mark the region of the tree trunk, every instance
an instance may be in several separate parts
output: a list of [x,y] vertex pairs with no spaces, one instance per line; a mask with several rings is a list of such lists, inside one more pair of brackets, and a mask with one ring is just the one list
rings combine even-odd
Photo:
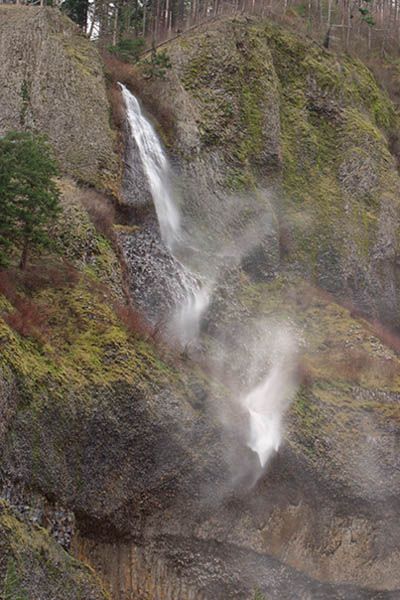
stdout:
[[23,246],[20,262],[19,265],[19,269],[24,271],[26,268],[28,259],[29,243],[26,239]]
[[118,31],[118,18],[119,10],[118,5],[115,5],[114,11],[114,17],[113,32],[112,43],[114,47],[117,43]]

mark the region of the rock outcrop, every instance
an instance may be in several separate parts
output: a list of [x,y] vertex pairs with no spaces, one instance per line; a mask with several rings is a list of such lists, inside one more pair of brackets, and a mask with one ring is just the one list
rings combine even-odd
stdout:
[[109,596],[104,590],[100,582],[91,569],[82,565],[63,550],[50,536],[46,530],[21,521],[4,501],[0,501],[0,586],[2,597],[8,600],[16,598],[23,600],[75,600],[80,597],[89,600],[108,600]]
[[119,162],[114,150],[114,135],[110,126],[102,64],[97,51],[71,21],[52,8],[2,5],[0,9],[0,54],[2,58],[0,68],[0,104],[2,108],[0,118],[0,135],[10,130],[27,129],[46,134],[55,150],[63,170],[78,180],[114,193],[118,191]]
[[398,268],[400,209],[399,200],[399,178],[395,160],[390,151],[389,138],[398,135],[399,123],[394,106],[363,63],[349,57],[338,57],[314,43],[268,22],[259,23],[250,19],[231,19],[178,38],[167,46],[174,67],[166,82],[153,84],[161,103],[167,108],[175,124],[175,137],[170,145],[182,183],[184,207],[195,232],[205,228],[213,233],[209,237],[226,236],[227,211],[236,209],[238,197],[253,198],[245,210],[256,210],[261,201],[264,205],[263,220],[266,238],[261,243],[264,272],[257,270],[257,275],[269,279],[282,272],[297,273],[343,300],[351,301],[364,313],[396,326],[400,325]]

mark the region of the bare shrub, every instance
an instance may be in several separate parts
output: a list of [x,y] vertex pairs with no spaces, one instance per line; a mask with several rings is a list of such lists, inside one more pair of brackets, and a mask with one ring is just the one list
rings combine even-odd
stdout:
[[113,203],[105,197],[94,190],[88,189],[84,191],[81,197],[81,201],[97,231],[112,241],[114,241],[114,231],[113,227],[115,220],[115,209]]
[[306,360],[303,358],[299,360],[296,368],[296,372],[295,377],[299,385],[308,389],[312,387],[315,379],[310,366]]
[[15,282],[11,280],[10,272],[3,270],[0,273],[0,294],[4,295],[11,303],[17,296],[16,286],[15,288]]
[[[113,119],[116,125],[122,127],[124,116],[121,120],[121,110],[123,111],[122,99],[117,86],[118,82],[123,83],[134,94],[139,97],[146,109],[156,120],[158,124],[167,136],[172,139],[175,133],[175,121],[172,109],[165,104],[160,93],[162,82],[158,81],[149,82],[145,80],[140,71],[139,67],[120,61],[116,57],[103,50],[102,56],[106,69],[106,75],[110,85],[109,96],[113,112]],[[114,116],[114,109],[116,112]]]
[[35,292],[39,290],[47,288],[60,289],[68,287],[73,287],[78,283],[80,275],[75,267],[65,261],[50,264],[43,264],[31,266],[24,272],[20,275],[20,282],[26,291],[31,292]]
[[125,116],[125,111],[121,91],[114,82],[108,89],[108,97],[110,104],[112,113],[112,117],[114,126],[118,129],[122,129],[124,124]]
[[390,348],[395,352],[400,354],[400,337],[397,333],[381,323],[377,320],[373,320],[370,324],[372,332],[381,342]]
[[149,339],[154,337],[154,330],[145,317],[136,309],[130,305],[124,304],[117,304],[115,307],[115,312],[128,331],[144,339]]
[[30,337],[35,339],[40,342],[44,342],[46,339],[47,328],[46,324],[47,320],[47,311],[44,306],[39,306],[29,299],[19,297],[14,300],[14,310],[10,313],[3,316],[4,319],[7,324],[22,337]]

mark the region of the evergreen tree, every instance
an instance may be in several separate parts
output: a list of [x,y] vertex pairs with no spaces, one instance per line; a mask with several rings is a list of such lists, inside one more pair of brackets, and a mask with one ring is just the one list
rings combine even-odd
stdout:
[[70,18],[78,24],[84,32],[86,32],[88,20],[88,12],[89,4],[88,0],[64,0],[61,5],[62,8]]
[[58,188],[53,179],[59,172],[50,147],[44,138],[27,132],[11,132],[0,140],[0,259],[4,263],[12,246],[18,246],[21,250],[20,269],[25,269],[31,249],[39,249],[50,245],[48,230],[48,226],[56,217],[60,210]]

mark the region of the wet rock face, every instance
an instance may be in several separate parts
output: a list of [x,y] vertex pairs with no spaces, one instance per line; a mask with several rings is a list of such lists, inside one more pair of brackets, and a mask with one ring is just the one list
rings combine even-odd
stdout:
[[[11,481],[20,480],[62,503],[75,513],[82,531],[110,538],[142,535],[144,520],[169,509],[173,512],[178,504],[195,503],[202,487],[215,482],[216,491],[227,470],[216,426],[199,409],[199,382],[192,381],[192,387],[183,387],[177,382],[177,389],[152,385],[152,394],[146,393],[138,386],[122,384],[91,389],[91,397],[97,403],[89,412],[83,407],[75,406],[74,415],[56,406],[48,404],[37,414],[36,431],[32,430],[29,416],[20,415],[13,423],[14,440],[10,440],[2,459]],[[64,440],[62,454],[56,450],[60,440]],[[39,442],[41,448],[40,453],[33,451]],[[63,437],[68,430],[68,443]],[[201,397],[208,392],[205,387]]]
[[0,6],[0,78],[3,83],[0,92],[0,102],[2,109],[0,119],[0,134],[16,129],[28,129],[46,134],[55,150],[63,170],[77,179],[116,193],[118,184],[118,161],[113,149],[113,134],[110,129],[108,106],[101,62],[96,50],[72,22],[55,9],[51,8]]
[[[274,277],[279,271],[297,272],[342,299],[350,300],[365,313],[395,325],[400,324],[398,267],[400,214],[398,202],[399,178],[387,139],[387,133],[400,127],[392,105],[366,68],[353,59],[344,59],[340,69],[333,55],[270,24],[239,20],[215,24],[205,32],[200,31],[171,42],[168,49],[173,65],[168,81],[155,91],[175,117],[176,135],[172,150],[183,181],[183,210],[194,217],[203,229],[213,231],[221,218],[216,209],[227,192],[231,194],[231,205],[235,211],[235,194],[263,187],[277,192],[270,198],[275,218],[274,240],[269,239],[270,254],[263,257],[264,270],[258,257],[248,270],[257,279]],[[376,101],[380,110],[370,110]]]
[[13,482],[5,476],[0,473],[0,498],[5,500],[18,518],[29,525],[36,525],[47,529],[56,542],[62,546],[66,551],[70,550],[72,540],[75,528],[75,519],[73,513],[60,505],[53,505],[42,496],[40,494],[29,491],[20,483]]
[[[79,555],[96,557],[93,561],[111,583],[112,593],[123,600],[138,597],[148,600],[160,597],[166,600],[214,600],[218,598],[228,598],[234,600],[253,600],[257,591],[266,598],[281,600],[295,597],[300,600],[395,600],[397,592],[378,592],[347,585],[336,586],[316,581],[272,558],[253,552],[246,551],[234,545],[190,538],[182,538],[171,535],[156,538],[142,547],[128,544],[117,546],[102,544],[96,545],[87,540],[78,540],[76,550]],[[126,578],[128,572],[133,575]]]
[[128,269],[130,291],[135,302],[153,323],[166,326],[168,321],[172,317],[174,312],[185,300],[189,291],[197,285],[194,277],[171,253],[162,241],[157,223],[155,218],[147,218],[143,224],[132,232],[122,230],[119,235],[119,242]]
[[[376,538],[376,528],[380,530],[386,521],[371,523],[370,518],[376,509],[359,498],[350,498],[344,490],[315,475],[298,457],[285,452],[274,464],[268,476],[253,487],[233,490],[228,487],[213,499],[205,492],[193,502],[178,503],[155,518],[149,516],[145,536],[129,541],[102,542],[95,536],[76,539],[74,551],[102,573],[115,598],[126,600],[137,597],[149,600],[159,596],[176,600],[209,600],[232,598],[252,600],[256,589],[267,598],[292,599],[294,589],[298,598],[328,600],[396,599],[398,592],[398,578],[393,570],[396,559],[395,548],[390,555],[381,550],[386,545]],[[346,516],[350,507],[358,505],[359,517]],[[392,519],[388,530],[396,524]],[[371,563],[364,563],[370,555]],[[353,581],[353,585],[339,582]],[[304,570],[305,560],[309,567]],[[281,556],[276,551],[279,545]]]
[[[266,473],[259,473],[257,458],[247,447],[243,428],[227,427],[217,413],[224,402],[232,413],[237,390],[211,384],[214,363],[205,372],[178,358],[174,369],[141,338],[127,335],[105,305],[97,306],[93,289],[82,289],[63,295],[65,326],[53,331],[50,348],[21,340],[3,324],[1,333],[14,356],[5,358],[17,370],[25,404],[15,411],[16,397],[7,377],[0,382],[0,433],[6,441],[1,460],[12,480],[22,480],[74,512],[83,541],[79,552],[104,574],[117,600],[166,598],[176,600],[252,600],[257,588],[268,597],[282,600],[392,598],[399,597],[398,507],[398,430],[390,406],[399,402],[397,394],[367,394],[363,386],[356,389],[319,362],[310,376],[311,385],[290,421],[290,450],[281,451]],[[370,271],[368,254],[361,256],[359,239],[351,240],[354,231],[363,233],[365,193],[384,178],[362,169],[359,182],[357,174],[364,162],[352,159],[354,147],[351,143],[338,176],[333,172],[307,195],[302,169],[308,185],[320,181],[313,169],[320,154],[314,143],[327,133],[315,116],[326,125],[344,127],[342,111],[312,86],[304,91],[309,82],[302,64],[293,90],[289,88],[292,65],[282,64],[278,50],[271,54],[263,32],[235,22],[182,48],[170,49],[176,69],[171,75],[178,118],[174,166],[182,181],[185,233],[192,243],[190,263],[196,265],[196,251],[215,277],[216,293],[206,321],[204,343],[227,343],[233,352],[228,371],[235,384],[246,378],[246,360],[235,359],[249,353],[237,324],[262,307],[266,316],[275,310],[268,287],[259,294],[257,285],[276,280],[286,271],[310,275],[335,294],[350,288],[368,308],[372,288],[379,295],[386,284],[388,307],[396,308],[395,256],[398,212],[392,197],[371,207],[373,226],[379,221],[379,234],[360,241],[375,252]],[[180,264],[163,247],[156,224],[146,213],[132,230],[120,229],[119,238],[128,268],[132,297],[155,323],[170,313],[187,286]],[[32,598],[79,598],[63,565],[59,589],[53,592],[47,576],[37,584],[36,570],[40,562],[28,555],[31,567],[26,576],[36,587]],[[148,191],[137,158],[126,180],[128,203],[148,207]],[[70,513],[60,509],[49,520],[60,542],[70,544]],[[58,13],[15,8],[33,31]],[[365,414],[381,411],[390,417],[360,443]],[[259,184],[269,178],[274,189],[284,167],[296,172],[281,174],[286,185],[284,196],[263,194]],[[43,117],[23,85],[22,118]],[[337,336],[351,327],[337,304],[326,308],[323,318],[338,314]],[[6,490],[4,494],[33,521],[38,517],[26,500]],[[92,249],[82,268],[93,263],[96,252],[108,263],[91,233]],[[232,76],[243,83],[244,95],[236,101],[237,88],[227,89]],[[281,226],[286,217],[292,238],[284,241]],[[332,178],[345,195],[330,197]],[[286,112],[303,93],[308,105],[302,100],[293,115]],[[81,597],[97,599],[96,592],[84,585]],[[369,141],[367,149],[385,148],[383,139]],[[323,337],[315,344],[314,355],[323,353]],[[324,155],[324,165],[329,170],[334,157]],[[91,182],[93,162],[82,178]],[[66,152],[68,170],[77,166]],[[322,298],[317,298],[311,309],[316,313]],[[98,146],[94,143],[90,156],[98,157]],[[323,320],[313,329],[324,330],[327,322]],[[14,93],[24,81],[13,81]],[[81,60],[82,80],[88,75]],[[281,100],[284,89],[292,100]],[[34,380],[31,364],[40,372]],[[10,122],[18,122],[15,109]],[[280,304],[288,302],[282,292]]]
[[123,130],[125,143],[124,158],[124,166],[123,185],[122,189],[124,200],[130,207],[144,208],[147,205],[152,205],[152,198],[147,178],[144,172],[142,163],[137,145],[132,136],[127,119],[126,119]]

